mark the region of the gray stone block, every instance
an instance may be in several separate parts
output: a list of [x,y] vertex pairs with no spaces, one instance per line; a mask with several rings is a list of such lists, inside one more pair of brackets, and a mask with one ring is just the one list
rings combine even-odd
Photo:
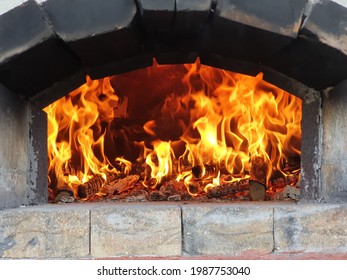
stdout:
[[345,105],[347,101],[347,80],[330,90],[324,92],[323,99],[323,104],[322,109],[323,113],[322,117],[323,127],[323,145],[322,162],[322,194],[327,201],[347,201],[347,114]]
[[0,211],[0,257],[5,258],[33,258],[37,259],[50,258],[77,258],[89,256],[89,210],[77,207],[73,209],[58,205],[52,206],[52,205],[47,206],[20,208]]
[[341,160],[347,160],[347,113],[346,109],[347,95],[347,80],[338,85],[333,89],[325,92],[323,96],[323,126],[324,130],[323,139],[323,163],[332,164],[339,164]]
[[264,206],[259,206],[256,203],[252,204],[245,204],[244,206],[236,205],[208,205],[204,206],[190,205],[182,205],[183,217],[183,230],[184,250],[187,254],[194,255],[237,255],[249,251],[261,253],[269,253],[274,249],[273,236],[273,208]]
[[0,156],[0,209],[20,206],[20,205],[28,203],[28,175],[29,163],[28,154],[29,152],[28,147],[29,137],[28,133],[29,127],[28,104],[13,93],[0,84]]
[[321,204],[305,204],[303,205],[296,205],[276,208],[274,214],[275,247],[277,252],[322,252],[327,253],[332,252],[336,253],[341,252],[347,252],[347,222],[346,218],[347,212],[347,205]]
[[121,205],[110,204],[110,205],[100,207],[92,210],[91,217],[91,256],[96,257],[129,256],[174,256],[181,255],[181,212],[179,207],[174,205],[133,204]]

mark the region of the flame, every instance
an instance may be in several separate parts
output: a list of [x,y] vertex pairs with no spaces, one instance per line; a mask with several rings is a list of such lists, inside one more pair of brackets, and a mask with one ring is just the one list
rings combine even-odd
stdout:
[[[158,88],[163,88],[164,74],[170,73],[166,82],[172,86],[172,91],[162,97],[162,104],[159,110],[153,110],[152,117],[143,123],[143,133],[149,137],[140,143],[128,139],[127,130],[121,130],[128,146],[142,146],[142,153],[137,160],[143,160],[150,169],[144,178],[144,186],[147,179],[152,179],[151,187],[155,187],[166,179],[175,177],[177,181],[182,181],[192,196],[196,196],[199,192],[220,185],[220,174],[229,174],[230,182],[237,181],[241,178],[252,178],[267,184],[272,177],[280,174],[287,176],[284,168],[292,158],[300,158],[302,103],[300,99],[264,81],[262,72],[253,77],[203,65],[197,60],[194,64],[174,65],[158,65],[155,61],[152,68],[138,70],[137,74],[157,75]],[[115,144],[111,148],[117,151],[118,156],[113,158],[105,152],[105,137],[112,132],[112,124],[116,118],[128,118],[127,106],[131,106],[131,98],[123,97],[126,102],[115,92],[113,77],[92,81],[88,76],[86,83],[66,96],[45,108],[48,118],[48,132],[49,172],[57,178],[63,178],[70,187],[75,188],[78,184],[88,181],[94,176],[101,176],[105,181],[108,174],[121,172],[115,167],[116,161],[124,164],[127,175],[131,170],[133,164],[122,153],[122,148]],[[163,139],[160,128],[180,135],[177,139]],[[138,98],[142,98],[141,93],[142,89],[138,88]]]
[[[110,83],[110,79],[106,78],[102,80],[92,80],[87,76],[86,83],[66,96],[53,103],[43,110],[47,113],[48,121],[48,141],[49,173],[53,173],[57,179],[64,177],[65,173],[68,172],[68,177],[65,181],[69,186],[73,188],[80,184],[85,183],[93,177],[98,175],[106,181],[107,175],[111,173],[118,173],[119,171],[112,166],[109,161],[104,152],[104,140],[106,131],[103,127],[103,123],[110,123],[114,118],[114,109],[118,104],[119,99]],[[116,158],[117,161],[121,161],[127,165],[127,173],[131,167],[131,163],[121,158]]]

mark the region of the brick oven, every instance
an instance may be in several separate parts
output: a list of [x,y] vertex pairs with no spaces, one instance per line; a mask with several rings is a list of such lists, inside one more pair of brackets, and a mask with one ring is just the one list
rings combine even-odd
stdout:
[[[347,2],[324,0],[262,0],[261,5],[251,0],[102,0],[5,0],[0,3],[0,201],[0,258],[96,258],[129,256],[180,257],[187,256],[256,257],[263,254],[270,255],[313,253],[346,254],[347,250],[347,149],[346,145],[347,93]],[[44,108],[85,83],[86,74],[94,80],[152,66],[153,60],[160,65],[193,63],[198,59],[201,64],[252,76],[262,72],[264,80],[302,99],[300,182],[300,201],[264,201],[202,202],[197,201],[159,202],[121,202],[57,204],[48,204],[47,161],[47,117]]]

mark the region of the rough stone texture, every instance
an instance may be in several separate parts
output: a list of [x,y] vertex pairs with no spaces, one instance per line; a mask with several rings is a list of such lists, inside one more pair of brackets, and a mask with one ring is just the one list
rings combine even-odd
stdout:
[[60,206],[55,206],[50,205],[46,206],[21,208],[0,211],[0,257],[5,258],[77,258],[89,256],[89,210],[76,207],[72,209],[64,205]]
[[336,253],[347,252],[347,222],[346,218],[347,212],[347,205],[321,204],[305,204],[303,205],[296,205],[276,208],[274,214],[274,224],[275,248],[276,252],[321,252],[328,253],[332,252]]
[[12,92],[7,89],[0,84],[0,169],[0,209],[15,207],[28,203],[28,175],[27,173],[29,160],[28,159],[28,125],[29,121],[28,112],[28,104],[22,100]]
[[321,168],[322,146],[322,117],[321,106],[322,102],[321,93],[310,90],[303,96],[302,109],[302,137],[301,152],[302,150],[301,159],[300,184],[301,199],[305,201],[314,201],[322,199],[321,182]]
[[326,91],[323,97],[323,146],[322,169],[322,179],[323,195],[326,200],[341,201],[347,201],[347,113],[346,109],[347,95],[347,80],[330,90]]
[[268,65],[289,76],[294,78],[299,81],[304,83],[308,86],[319,90],[323,90],[328,87],[334,86],[338,83],[346,79],[347,67],[346,44],[347,8],[339,5],[331,1],[308,1],[305,10],[305,19],[301,28],[297,39],[281,50],[269,60]]
[[0,82],[10,89],[25,96],[29,96],[42,90],[58,80],[74,72],[79,66],[78,61],[61,41],[56,38],[54,33],[36,1],[23,1],[23,4],[9,10],[0,16]]
[[147,258],[151,257],[173,258],[189,256],[195,258],[243,258],[247,259],[268,258],[294,259],[312,255],[315,258],[347,255],[347,204],[333,204],[276,202],[246,203],[204,204],[191,203],[139,204],[135,203],[69,204],[34,206],[0,211],[0,258],[130,258]]
[[241,1],[219,0],[217,4],[215,12],[211,16],[211,28],[207,29],[203,42],[204,43],[203,52],[208,53],[214,53],[225,56],[250,61],[266,63],[270,57],[294,40],[298,32],[305,5],[305,1],[301,0],[295,1],[270,1],[262,1],[262,5],[254,5],[254,1]]
[[260,5],[255,5],[253,0],[219,0],[217,6],[220,11],[220,17],[264,30],[280,34],[294,38],[296,38],[299,30],[306,1],[307,0],[287,0],[283,1],[263,0]]
[[273,236],[273,209],[264,205],[260,206],[256,203],[252,204],[239,205],[216,205],[210,204],[206,205],[182,205],[183,221],[183,231],[184,251],[190,255],[236,255],[248,251],[260,252],[267,253],[272,251],[274,247]]
[[94,257],[104,257],[128,255],[157,256],[172,256],[181,255],[181,212],[179,206],[169,205],[151,205],[139,204],[117,205],[113,204],[108,206],[102,207],[92,210],[91,219],[91,255]]
[[328,45],[334,48],[339,50],[347,55],[347,9],[341,8],[340,5],[331,1],[318,1],[312,8],[311,12],[308,17],[305,21],[302,27],[301,34],[317,39],[324,44]]
[[64,0],[59,1],[51,0],[47,0],[41,4],[47,13],[55,31],[81,60],[84,66],[98,66],[115,60],[122,59],[138,53],[140,47],[137,33],[134,29],[135,16],[137,11],[136,6],[134,1],[124,0],[105,0],[101,1],[95,0],[74,0],[76,1]]
[[30,103],[30,111],[28,115],[29,121],[29,143],[28,147],[29,151],[28,153],[29,161],[29,192],[28,197],[30,205],[43,204],[48,203],[47,169],[48,171],[47,152],[47,117],[46,113],[39,108]]

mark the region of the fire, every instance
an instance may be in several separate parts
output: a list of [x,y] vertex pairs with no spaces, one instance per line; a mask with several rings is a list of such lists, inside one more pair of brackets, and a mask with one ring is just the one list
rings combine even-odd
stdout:
[[[127,92],[116,93],[117,83],[115,76],[93,81],[87,76],[87,83],[44,109],[48,117],[49,177],[62,180],[77,195],[77,187],[96,177],[101,177],[105,185],[109,175],[122,176],[133,172],[134,152],[138,162],[143,162],[147,169],[142,179],[145,186],[155,188],[167,180],[174,178],[185,185],[190,195],[194,196],[220,185],[222,177],[224,181],[233,182],[246,178],[250,178],[270,187],[272,179],[288,176],[288,164],[292,170],[299,168],[301,133],[301,100],[290,94],[264,81],[262,73],[254,77],[244,75],[203,65],[197,60],[195,64],[175,65],[176,66],[154,64],[152,68],[135,71],[133,76],[155,73],[159,78],[157,87],[160,91],[166,78],[172,86],[172,92],[161,95],[161,107],[143,108],[143,113],[148,118],[144,120],[139,120],[137,125],[127,125],[127,121],[138,111],[131,109],[132,104],[142,102],[137,99],[147,98],[141,88],[137,88],[138,96],[127,96]],[[145,135],[141,142],[135,139],[137,135]],[[130,150],[133,158],[127,158]],[[172,76],[166,77],[167,72]],[[147,113],[151,108],[153,112]]]

